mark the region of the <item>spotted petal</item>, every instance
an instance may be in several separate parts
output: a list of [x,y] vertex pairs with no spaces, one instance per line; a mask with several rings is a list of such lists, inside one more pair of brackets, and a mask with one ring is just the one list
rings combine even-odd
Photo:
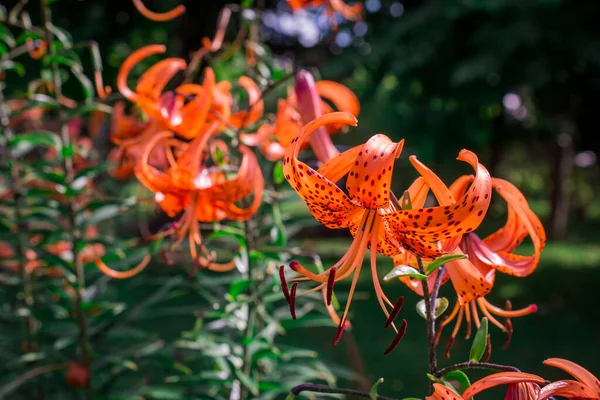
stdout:
[[[474,299],[484,296],[490,292],[493,286],[495,275],[495,269],[483,266],[481,269],[477,267],[468,259],[461,259],[446,263],[446,272],[451,280],[461,305],[465,304]],[[460,249],[455,249],[454,254],[461,254]]]
[[473,384],[461,395],[465,399],[469,399],[485,390],[504,384],[512,385],[520,383],[529,383],[542,384],[546,381],[538,376],[531,374],[519,372],[501,372],[486,376]]
[[404,248],[413,252],[417,255],[426,258],[436,258],[449,251],[449,246],[443,246],[438,241],[454,238],[477,228],[483,219],[490,203],[491,187],[491,179],[487,170],[479,163],[475,154],[464,149],[459,155],[458,159],[469,163],[476,171],[476,175],[468,191],[452,205],[397,211],[386,215],[386,219],[395,238]]
[[283,165],[284,176],[295,190],[307,204],[313,216],[321,223],[330,228],[344,228],[348,226],[349,219],[358,208],[353,204],[348,196],[334,183],[304,163],[298,160],[298,153],[303,142],[317,129],[331,123],[342,123],[356,125],[356,118],[349,113],[332,113],[320,117],[306,125],[286,150]]
[[578,380],[597,392],[596,394],[600,397],[600,381],[591,373],[586,369],[575,363],[568,360],[563,359],[559,358],[551,358],[544,361],[545,365],[556,367],[561,369],[570,374]]
[[355,203],[365,208],[375,209],[387,207],[390,201],[390,192],[393,164],[402,151],[404,141],[403,140],[398,143],[393,142],[386,136],[382,134],[377,134],[370,138],[362,147],[355,159],[354,165],[349,173],[346,186],[349,194]]
[[537,400],[545,400],[557,396],[569,399],[592,400],[600,400],[600,395],[588,386],[573,380],[562,380],[560,381],[554,382],[546,386],[541,389]]

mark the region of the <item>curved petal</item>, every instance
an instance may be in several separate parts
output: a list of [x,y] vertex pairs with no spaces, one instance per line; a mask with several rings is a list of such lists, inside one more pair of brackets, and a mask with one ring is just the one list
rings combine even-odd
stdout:
[[258,146],[268,141],[269,137],[273,136],[275,131],[274,126],[266,123],[259,127],[256,133],[240,133],[240,138],[241,142],[248,146]]
[[209,114],[213,100],[213,94],[216,81],[214,71],[210,68],[206,68],[203,85],[191,84],[185,84],[178,87],[177,92],[182,94],[195,95],[194,99],[183,106],[181,112],[181,125],[172,128],[185,138],[195,138],[207,124]]
[[117,85],[118,89],[123,96],[131,101],[136,101],[138,95],[127,86],[127,79],[132,68],[142,60],[152,55],[164,53],[166,50],[166,46],[162,45],[147,45],[135,51],[127,57],[121,66],[117,78]]
[[427,200],[427,196],[429,191],[429,186],[426,182],[423,177],[418,177],[411,185],[407,191],[410,197],[412,208],[422,208]]
[[438,383],[433,384],[434,389],[434,393],[431,395],[426,397],[426,400],[462,400],[464,399],[449,388],[443,385]]
[[134,172],[139,181],[152,192],[168,193],[177,190],[174,186],[171,176],[150,165],[148,161],[150,155],[160,142],[173,137],[173,133],[168,131],[164,131],[158,133],[148,141],[143,150],[141,157],[137,161]]
[[581,382],[570,380],[562,380],[560,381],[554,382],[546,386],[541,389],[537,400],[545,400],[555,396],[564,397],[569,399],[592,400],[596,400],[600,399],[600,395],[589,387],[580,383]]
[[343,85],[333,81],[323,80],[316,82],[316,87],[320,96],[332,102],[338,111],[347,112],[355,116],[358,116],[360,112],[360,103],[357,97],[350,89]]
[[294,109],[290,103],[285,100],[281,99],[278,102],[278,110],[275,125],[275,133],[277,137],[277,141],[284,147],[288,147],[293,139],[299,134],[302,127],[300,114]]
[[256,83],[248,77],[243,76],[238,79],[238,83],[245,89],[248,94],[248,98],[249,110],[241,111],[234,113],[231,117],[230,121],[233,126],[239,129],[257,122],[262,116],[264,112],[264,102],[262,99],[262,93]]
[[348,176],[346,187],[354,203],[366,208],[374,209],[386,207],[390,201],[390,195],[392,172],[395,159],[399,157],[403,147],[403,140],[397,143],[393,142],[386,136],[381,133],[370,138],[362,147],[357,156]]
[[163,22],[171,20],[185,13],[186,9],[184,5],[179,5],[169,11],[161,13],[154,12],[148,9],[144,4],[142,0],[133,0],[133,3],[137,10],[145,17],[150,20],[159,22]]
[[[460,305],[463,305],[474,299],[484,296],[490,292],[493,286],[495,275],[495,270],[491,268],[484,269],[483,271],[478,268],[468,259],[462,259],[449,262],[446,265],[446,271],[451,280],[458,297]],[[461,254],[460,249],[456,249],[453,254]]]
[[332,182],[335,183],[344,177],[350,170],[363,146],[359,145],[344,152],[323,164],[319,167],[318,172]]
[[[513,235],[512,240],[508,246],[502,246],[502,251],[498,251],[499,244],[500,236],[507,236],[506,234],[496,235],[484,239],[484,242],[492,249],[497,251],[500,256],[504,258],[506,264],[502,267],[497,268],[505,273],[521,277],[526,276],[533,272],[537,266],[541,252],[545,245],[546,241],[546,236],[544,228],[540,220],[529,207],[524,197],[516,187],[509,182],[499,179],[494,179],[493,183],[497,193],[505,199],[509,207],[509,217],[512,210],[514,218],[518,223],[518,227],[512,230]],[[510,253],[522,240],[528,233],[533,243],[535,252],[530,256],[517,255]],[[503,233],[511,231],[510,226]]]
[[186,69],[187,64],[183,59],[177,58],[168,58],[158,62],[145,71],[139,79],[136,88],[137,96],[142,96],[148,100],[156,102],[168,83],[178,71]]
[[247,146],[240,146],[240,150],[243,156],[237,174],[235,178],[213,186],[207,189],[209,195],[214,202],[218,202],[224,204],[232,204],[245,198],[254,192],[255,196],[261,199],[264,186],[264,182],[263,175],[255,155]]
[[341,0],[328,0],[329,3],[332,10],[341,14],[345,19],[355,21],[359,20],[362,16],[362,3],[358,2],[351,6],[347,4]]
[[481,392],[490,388],[505,384],[514,384],[527,382],[532,383],[542,384],[546,381],[538,376],[531,374],[519,372],[500,372],[485,377],[469,386],[462,395],[462,398],[469,399]]
[[[462,150],[457,158],[468,163],[476,170],[476,175],[468,191],[452,205],[397,211],[386,215],[385,217],[395,238],[402,247],[413,252],[417,255],[424,258],[436,258],[451,250],[451,246],[441,246],[432,242],[459,237],[466,232],[470,232],[479,226],[489,206],[491,195],[491,178],[485,167],[479,163],[475,154],[467,150]],[[459,241],[454,241],[455,247]]]
[[330,228],[343,228],[348,227],[349,219],[358,208],[343,191],[332,182],[322,175],[304,163],[298,160],[298,154],[302,143],[317,129],[331,123],[342,123],[356,125],[356,118],[349,113],[332,113],[320,117],[306,125],[286,150],[283,165],[284,176],[295,190],[307,204],[313,216],[321,223]]
[[179,188],[185,190],[194,190],[199,189],[203,184],[201,177],[199,182],[197,179],[200,175],[203,164],[203,157],[208,154],[208,142],[211,137],[218,133],[219,122],[214,122],[209,126],[192,141],[186,151],[181,155],[177,161],[177,165],[171,170],[171,174],[174,185]]
[[575,363],[571,361],[559,358],[551,358],[542,362],[546,365],[555,367],[559,368],[568,373],[578,380],[596,391],[598,396],[600,394],[600,381],[591,373],[586,369]]

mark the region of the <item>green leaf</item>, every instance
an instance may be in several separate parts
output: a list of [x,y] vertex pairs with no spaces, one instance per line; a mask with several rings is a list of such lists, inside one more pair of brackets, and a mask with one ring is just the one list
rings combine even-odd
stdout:
[[2,57],[8,53],[8,48],[4,43],[0,42],[0,57]]
[[34,132],[29,132],[20,134],[15,137],[8,143],[9,147],[25,146],[29,146],[33,147],[36,146],[60,148],[61,142],[60,138],[56,133],[48,131],[36,131]]
[[488,320],[485,316],[481,321],[481,324],[474,338],[470,351],[470,361],[478,362],[482,357],[484,355],[487,344],[488,328]]
[[43,63],[44,66],[49,66],[53,64],[58,64],[66,67],[70,69],[79,67],[78,63],[74,60],[63,55],[53,54],[49,54],[44,56]]
[[457,382],[460,388],[460,391],[463,392],[470,386],[470,381],[468,377],[463,371],[457,370],[456,371],[452,371],[442,376],[443,380],[448,381],[453,381]]
[[285,400],[293,400],[297,398],[297,396],[292,393],[288,393],[290,394],[287,396]]
[[280,184],[284,182],[285,177],[284,176],[283,169],[283,165],[281,161],[278,161],[274,166],[273,173],[273,177],[274,181],[276,184]]
[[238,295],[247,291],[247,290],[253,282],[251,280],[245,279],[238,279],[231,283],[229,287],[228,294],[231,298],[231,299],[235,301],[237,299]]
[[409,266],[404,265],[400,265],[395,267],[394,269],[384,276],[383,280],[387,282],[392,279],[406,276],[418,279],[423,280],[427,278],[427,276],[420,273],[414,268]]
[[1,60],[0,63],[0,71],[8,71],[12,70],[16,72],[21,77],[25,75],[25,67],[20,63],[10,60],[6,59],[8,60]]
[[254,396],[258,396],[258,383],[253,379],[246,374],[240,369],[235,367],[234,372],[234,373],[237,378],[243,386],[247,388]]
[[448,254],[438,258],[427,265],[426,270],[426,274],[429,275],[439,268],[442,265],[451,261],[453,261],[461,259],[466,259],[467,257],[466,255],[462,254]]
[[[437,318],[445,312],[449,305],[449,301],[446,298],[442,297],[436,299],[434,309],[434,318]],[[426,301],[422,300],[417,303],[416,308],[417,313],[426,320],[426,309],[425,302]]]
[[4,25],[0,24],[0,40],[4,42],[7,46],[11,48],[16,46],[16,41],[10,30]]
[[379,378],[370,390],[369,394],[371,400],[377,400],[378,398],[378,387],[382,382],[383,384],[384,380],[383,378]]
[[89,78],[82,71],[79,66],[71,68],[71,71],[82,87],[86,100],[90,100],[94,97],[95,93],[94,86]]

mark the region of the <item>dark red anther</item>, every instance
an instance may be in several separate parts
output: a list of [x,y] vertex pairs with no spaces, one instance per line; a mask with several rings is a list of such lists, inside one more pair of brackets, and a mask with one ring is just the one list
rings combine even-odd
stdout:
[[287,284],[284,271],[284,265],[281,265],[279,269],[279,274],[282,290],[282,291],[287,302],[290,304],[290,295]]
[[294,320],[296,319],[296,313],[295,306],[296,292],[298,284],[297,282],[294,282],[291,289],[289,296],[289,303],[290,311],[291,315]]
[[400,296],[397,300],[393,308],[386,321],[385,322],[384,327],[387,328],[391,325],[401,310],[404,302],[404,297]]
[[294,261],[291,261],[289,265],[292,270],[297,271],[297,267],[300,263],[298,261],[292,260]]
[[331,305],[333,292],[333,289],[335,281],[335,277],[337,268],[336,267],[332,267],[329,274],[328,278],[326,296],[326,303],[328,306]]
[[489,333],[487,336],[487,341],[485,350],[482,358],[481,361],[485,363],[489,361],[491,357],[492,351],[491,336]]
[[450,337],[446,346],[445,353],[444,353],[446,358],[450,358],[450,351],[454,343],[455,339],[454,337]]
[[404,318],[402,322],[402,323],[394,339],[390,345],[384,352],[383,354],[386,355],[388,354],[395,349],[402,339],[406,332],[407,328],[407,322]]
[[345,317],[341,319],[337,329],[336,334],[333,341],[333,346],[336,346],[340,340],[344,331],[347,327],[346,321]]

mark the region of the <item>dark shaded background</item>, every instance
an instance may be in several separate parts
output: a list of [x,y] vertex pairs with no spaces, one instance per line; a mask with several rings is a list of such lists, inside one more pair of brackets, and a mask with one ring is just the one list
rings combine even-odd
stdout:
[[[600,216],[599,171],[595,158],[600,149],[598,137],[598,110],[600,85],[600,2],[593,0],[470,0],[442,1],[410,0],[401,2],[403,15],[391,16],[390,7],[395,2],[383,0],[378,12],[366,13],[367,34],[357,38],[353,23],[340,28],[354,38],[348,48],[335,47],[335,33],[326,33],[320,44],[306,49],[290,38],[281,41],[278,33],[265,29],[275,54],[295,60],[297,66],[318,68],[322,77],[344,82],[357,93],[363,106],[358,129],[338,140],[343,144],[354,144],[376,132],[385,132],[394,139],[406,138],[407,142],[393,185],[401,189],[415,176],[405,163],[407,154],[416,154],[447,180],[468,171],[454,159],[462,147],[476,151],[494,175],[511,180],[524,191],[552,237],[536,273],[524,281],[499,276],[491,301],[498,303],[509,296],[516,308],[535,302],[540,306],[539,314],[515,321],[514,343],[508,351],[498,350],[503,341],[499,332],[493,332],[495,349],[493,361],[510,363],[553,379],[551,369],[540,366],[543,359],[552,356],[569,358],[600,374],[600,321],[597,284],[600,279],[600,244],[597,221]],[[113,84],[119,64],[132,50],[152,42],[168,44],[172,54],[184,57],[199,46],[201,37],[213,35],[217,16],[225,1],[185,0],[188,12],[174,23],[156,24],[138,15],[128,0],[60,0],[55,6],[55,22],[79,39],[98,41],[105,57],[105,81]],[[424,323],[410,309],[405,312],[410,328],[402,346],[388,358],[380,355],[392,338],[383,328],[383,322],[367,279],[361,285],[364,300],[353,304],[354,336],[348,335],[336,349],[329,347],[334,328],[296,332],[286,339],[316,347],[335,364],[347,366],[364,374],[369,382],[383,375],[387,381],[380,393],[409,397],[426,391]],[[344,239],[333,239],[321,249],[328,263],[343,255]],[[145,1],[154,10],[169,10],[176,1]],[[457,341],[454,361],[466,357],[469,342]],[[490,213],[500,225],[505,211],[501,204],[494,204]],[[407,292],[402,286],[391,287],[392,296]],[[505,100],[519,98],[519,107],[513,109]],[[382,276],[392,266],[382,263]],[[408,304],[414,304],[418,299],[410,294]],[[450,287],[442,293],[452,299]],[[235,25],[228,34],[235,36]]]

